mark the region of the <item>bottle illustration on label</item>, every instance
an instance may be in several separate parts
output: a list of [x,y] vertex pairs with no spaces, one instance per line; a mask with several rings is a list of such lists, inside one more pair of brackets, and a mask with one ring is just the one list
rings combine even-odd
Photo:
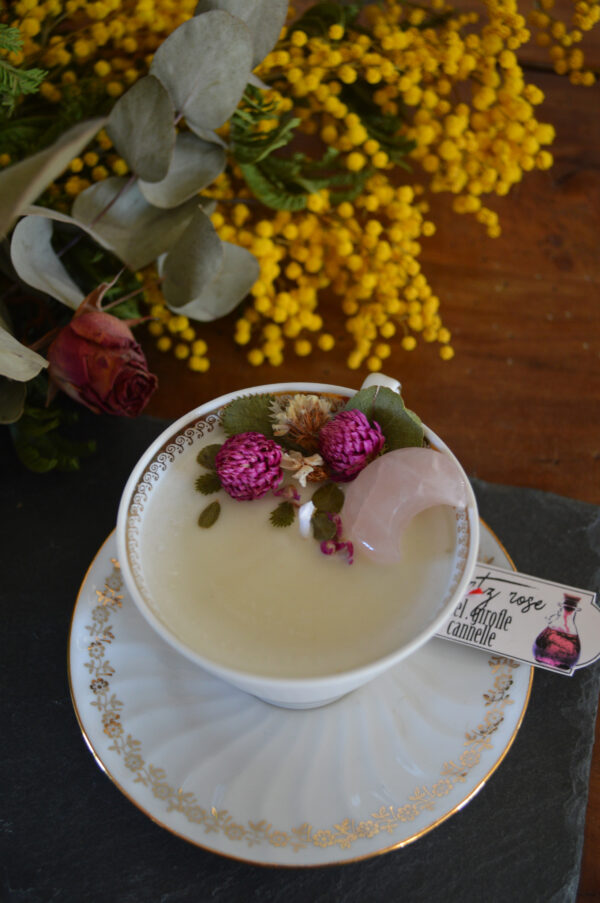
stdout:
[[575,617],[579,609],[577,605],[581,597],[565,594],[558,610],[549,621],[547,626],[539,634],[533,644],[533,654],[536,661],[561,670],[570,670],[579,659],[581,648],[580,640],[575,622]]

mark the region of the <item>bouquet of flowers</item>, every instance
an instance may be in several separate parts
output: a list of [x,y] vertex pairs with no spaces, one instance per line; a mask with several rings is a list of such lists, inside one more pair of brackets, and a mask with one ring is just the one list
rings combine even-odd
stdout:
[[419,259],[423,242],[436,230],[429,213],[428,193],[448,192],[455,213],[473,215],[492,238],[500,233],[498,217],[486,198],[505,195],[529,170],[550,168],[554,129],[535,115],[544,93],[526,80],[516,54],[536,29],[538,43],[548,46],[557,71],[586,86],[595,81],[577,44],[600,17],[599,0],[575,3],[571,25],[552,18],[552,0],[543,0],[528,24],[514,0],[484,0],[485,22],[475,13],[457,14],[442,0],[411,4],[390,0],[371,5],[324,1],[295,12],[284,0],[19,0],[8,9],[0,2],[0,219],[4,300],[0,313],[1,416],[4,422],[18,422],[24,410],[39,423],[44,378],[94,410],[135,416],[157,385],[129,328],[142,320],[157,346],[201,374],[209,368],[210,321],[235,312],[234,339],[252,365],[281,363],[288,348],[301,357],[336,344],[327,316],[342,313],[353,343],[346,365],[376,371],[391,354],[412,351],[420,341],[436,344],[444,361],[453,358],[452,340]]

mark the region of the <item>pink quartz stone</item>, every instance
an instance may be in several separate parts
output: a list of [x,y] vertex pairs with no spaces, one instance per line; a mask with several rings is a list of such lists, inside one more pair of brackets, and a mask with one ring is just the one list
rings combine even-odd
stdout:
[[446,455],[429,448],[408,447],[391,451],[381,456],[366,466],[346,489],[342,515],[345,534],[354,542],[355,547],[374,561],[381,563],[394,563],[402,558],[402,534],[414,516],[431,506],[446,505],[463,508],[467,505],[467,490],[465,478],[455,461]]

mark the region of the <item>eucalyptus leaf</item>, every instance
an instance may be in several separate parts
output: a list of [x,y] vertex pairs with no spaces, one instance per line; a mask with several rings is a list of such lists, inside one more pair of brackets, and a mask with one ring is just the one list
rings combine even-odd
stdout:
[[160,182],[167,175],[175,143],[174,110],[169,94],[160,81],[151,74],[140,79],[117,101],[110,114],[106,129],[116,148],[139,178],[151,183]]
[[188,132],[184,132],[177,135],[175,146],[168,171],[162,180],[149,182],[144,180],[138,181],[139,189],[148,202],[157,207],[164,208],[173,208],[191,198],[208,185],[224,170],[226,161],[224,150],[216,144],[207,142]]
[[276,44],[282,28],[285,23],[288,7],[288,0],[199,0],[195,10],[195,15],[218,9],[227,11],[245,22],[249,29],[252,36],[253,48],[253,57],[252,68],[256,67]]
[[167,299],[167,303],[176,307],[178,312],[200,322],[207,322],[226,315],[244,299],[259,276],[260,269],[257,259],[243,247],[222,241],[223,259],[221,267],[215,278],[203,288],[200,294],[189,303],[178,307]]
[[34,377],[44,368],[48,366],[48,362],[36,352],[28,348],[12,336],[8,330],[0,325],[0,375],[22,382],[26,382]]
[[164,266],[164,282],[162,288],[164,297],[168,305],[178,308],[187,304],[202,294],[206,286],[210,284],[218,274],[223,262],[223,246],[209,218],[199,206],[186,228],[167,255]]
[[73,207],[73,217],[103,246],[112,251],[132,269],[136,270],[148,265],[177,242],[191,220],[199,205],[195,198],[171,210],[164,210],[153,206],[144,198],[136,184],[129,184],[127,178],[111,177],[91,186],[78,196]]
[[105,118],[97,118],[79,123],[66,131],[54,144],[44,150],[6,168],[0,174],[0,238],[6,234],[23,208],[35,200],[49,184],[63,172],[71,161],[93,138],[106,122]]
[[166,87],[178,112],[184,115],[191,130],[195,127],[214,129],[219,127],[228,119],[240,100],[252,68],[253,45],[250,31],[241,20],[222,10],[212,10],[184,22],[156,50],[150,70]]
[[27,284],[50,296],[59,300],[71,308],[75,310],[84,299],[84,294],[71,278],[52,246],[51,241],[53,230],[52,221],[48,218],[36,215],[29,215],[21,219],[14,229],[10,245],[11,260],[19,277]]
[[358,392],[347,401],[344,410],[358,409],[372,422],[377,421],[385,437],[387,450],[413,446],[419,447],[423,445],[424,435],[422,424],[415,414],[407,410],[401,397],[398,393],[384,387],[372,386]]
[[13,380],[6,377],[0,377],[0,424],[14,423],[20,418],[23,413],[27,391],[26,384],[23,382]]
[[228,143],[219,135],[211,129],[203,127],[197,124],[193,124],[187,123],[190,129],[196,136],[209,143],[215,144],[224,149],[228,148]]
[[337,529],[336,525],[326,512],[316,511],[311,518],[314,538],[319,541],[325,541],[333,539],[336,535]]
[[339,513],[343,506],[345,498],[343,491],[334,482],[327,482],[318,488],[312,496],[312,501],[318,511],[329,513]]
[[222,443],[214,443],[202,447],[198,453],[196,460],[202,466],[210,470],[216,470],[215,460],[218,453],[222,446]]

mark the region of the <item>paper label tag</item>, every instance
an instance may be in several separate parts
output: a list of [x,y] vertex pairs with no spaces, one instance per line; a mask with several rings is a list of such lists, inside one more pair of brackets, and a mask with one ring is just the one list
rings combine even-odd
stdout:
[[568,675],[600,658],[600,609],[595,593],[562,585],[513,571],[478,563],[467,592],[437,636],[449,640],[512,658],[545,669]]

